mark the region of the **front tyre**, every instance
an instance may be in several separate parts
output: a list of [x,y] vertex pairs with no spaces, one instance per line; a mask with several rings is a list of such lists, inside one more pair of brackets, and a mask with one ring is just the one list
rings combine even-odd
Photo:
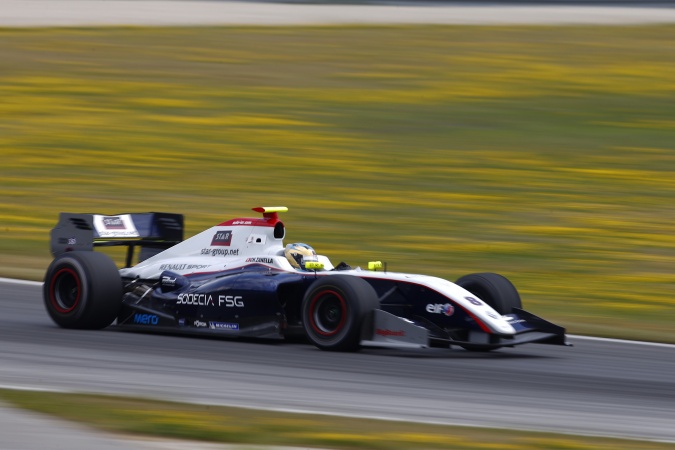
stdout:
[[518,292],[513,284],[504,276],[494,273],[476,273],[461,277],[454,283],[467,290],[482,300],[500,314],[504,315],[512,313],[514,307],[522,310],[522,303]]
[[330,275],[320,278],[312,284],[303,299],[302,308],[303,325],[308,339],[320,349],[336,351],[355,351],[360,348],[361,332],[365,321],[372,317],[372,311],[379,307],[379,301],[375,290],[363,279],[351,276]]
[[118,269],[112,260],[105,254],[93,252],[76,251],[62,254],[53,260],[46,272],[43,288],[43,296],[46,308],[49,315],[55,323],[64,328],[81,329],[98,329],[105,328],[113,322],[120,311],[123,289]]
[[[513,284],[504,276],[494,273],[475,273],[459,278],[455,283],[470,292],[490,306],[497,312],[502,315],[513,313],[513,308],[522,308],[521,300],[518,292]],[[466,350],[478,352],[487,352],[493,349],[485,346],[466,344],[460,346]]]

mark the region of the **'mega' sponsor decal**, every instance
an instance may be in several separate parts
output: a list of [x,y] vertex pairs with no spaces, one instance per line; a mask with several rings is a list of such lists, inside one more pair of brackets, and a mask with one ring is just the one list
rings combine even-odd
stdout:
[[211,246],[230,246],[232,237],[232,230],[225,230],[216,232],[216,233],[212,239]]
[[452,316],[454,313],[454,306],[448,303],[444,304],[426,304],[426,311],[433,314],[442,314],[446,316]]
[[146,314],[136,313],[133,318],[133,323],[137,324],[148,325],[157,325],[159,321],[158,316],[153,314]]
[[219,295],[215,298],[210,294],[182,293],[178,295],[176,304],[179,305],[205,306],[232,307],[244,307],[243,296]]

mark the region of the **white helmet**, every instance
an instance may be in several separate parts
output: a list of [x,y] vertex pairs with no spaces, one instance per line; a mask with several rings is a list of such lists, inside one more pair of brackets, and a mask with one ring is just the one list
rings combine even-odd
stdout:
[[305,263],[309,261],[319,261],[316,253],[312,247],[303,243],[293,243],[287,245],[284,253],[289,262],[294,268],[304,270],[305,268]]

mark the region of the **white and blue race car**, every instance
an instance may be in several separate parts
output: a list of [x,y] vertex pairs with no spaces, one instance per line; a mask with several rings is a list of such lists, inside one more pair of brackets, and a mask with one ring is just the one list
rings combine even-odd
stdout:
[[[445,346],[457,345],[468,350],[485,351],[527,343],[566,345],[565,330],[522,309],[520,297],[515,287],[505,277],[492,273],[477,273],[464,276],[454,282],[431,276],[391,272],[381,262],[369,262],[366,270],[343,263],[335,265],[304,243],[284,244],[285,227],[277,214],[288,211],[286,207],[259,207],[252,209],[263,216],[228,220],[183,241],[183,217],[177,214],[153,213],[107,215],[62,213],[51,235],[51,249],[55,258],[46,272],[43,295],[46,308],[53,321],[63,328],[100,329],[113,325],[138,330],[198,333],[236,337],[282,338],[302,335],[319,348],[326,350],[355,351],[364,345],[410,347]],[[119,245],[128,247],[125,267],[120,269],[107,254],[93,251],[95,247]],[[137,265],[132,263],[137,246],[140,250]]]

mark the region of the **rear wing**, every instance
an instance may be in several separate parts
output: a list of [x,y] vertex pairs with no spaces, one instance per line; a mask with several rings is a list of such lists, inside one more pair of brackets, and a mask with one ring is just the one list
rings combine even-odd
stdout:
[[142,261],[182,241],[184,226],[183,215],[168,213],[151,212],[111,215],[60,213],[59,222],[51,231],[51,253],[55,257],[65,252],[74,251],[93,251],[94,247],[105,246],[128,246],[125,267],[131,267],[135,247],[140,247],[139,261]]

